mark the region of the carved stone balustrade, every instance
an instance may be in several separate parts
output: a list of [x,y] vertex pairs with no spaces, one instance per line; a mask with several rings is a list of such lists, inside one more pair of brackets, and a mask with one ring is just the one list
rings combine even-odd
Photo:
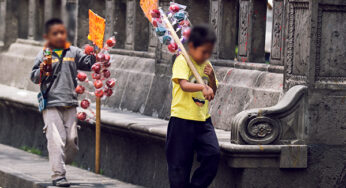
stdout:
[[[307,164],[307,146],[305,145],[306,133],[308,122],[306,115],[307,109],[307,105],[306,101],[307,97],[307,87],[302,85],[297,85],[290,89],[275,106],[264,108],[252,109],[240,112],[233,119],[231,126],[231,143],[238,147],[244,148],[244,150],[248,150],[245,154],[250,152],[248,145],[253,148],[265,151],[269,150],[272,155],[275,151],[280,154],[280,167],[287,168],[304,168]],[[235,166],[246,166],[249,162],[242,163],[236,162]],[[291,163],[294,158],[293,156],[299,158],[299,163]],[[254,159],[256,164],[261,163],[259,158]],[[266,157],[263,154],[260,158]],[[259,166],[253,165],[255,167]]]

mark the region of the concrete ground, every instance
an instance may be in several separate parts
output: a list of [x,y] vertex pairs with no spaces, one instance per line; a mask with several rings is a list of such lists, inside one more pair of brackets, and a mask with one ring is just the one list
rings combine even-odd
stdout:
[[[51,172],[49,163],[47,158],[32,154],[15,148],[0,144],[0,188],[52,188],[50,178]],[[140,186],[133,185],[126,183],[113,179],[108,178],[104,176],[92,173],[92,172],[75,167],[67,165],[67,178],[71,183],[73,188],[85,188],[89,187],[102,188],[140,188]]]

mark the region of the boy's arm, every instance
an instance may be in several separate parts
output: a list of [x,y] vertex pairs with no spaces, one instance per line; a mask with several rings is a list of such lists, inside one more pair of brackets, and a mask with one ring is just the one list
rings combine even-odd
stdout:
[[208,63],[205,68],[204,71],[205,74],[208,75],[209,79],[209,82],[208,84],[213,90],[215,94],[217,90],[217,80],[213,69],[211,65],[211,64]]
[[187,64],[183,56],[181,55],[176,58],[176,59],[173,65],[172,74],[172,81],[180,85],[181,89],[186,92],[193,92],[202,91],[202,92],[204,96],[207,100],[212,100],[214,96],[213,90],[208,86],[207,85],[199,84],[192,83],[188,82],[190,69]]
[[212,100],[214,97],[214,93],[212,88],[211,88],[207,85],[199,84],[195,83],[191,83],[184,79],[179,79],[179,84],[183,91],[188,92],[195,92],[202,91],[203,95],[204,95],[205,99],[210,100]]
[[[40,82],[40,65],[42,62],[42,55],[39,54],[36,58],[35,61],[35,63],[32,69],[31,75],[30,77],[32,82],[36,84],[39,84]],[[43,79],[42,77],[41,79]]]
[[77,52],[76,53],[76,58],[77,68],[81,70],[88,71],[90,71],[92,66],[96,61],[96,60],[95,56],[91,55],[86,55],[81,49],[77,48],[76,47]]

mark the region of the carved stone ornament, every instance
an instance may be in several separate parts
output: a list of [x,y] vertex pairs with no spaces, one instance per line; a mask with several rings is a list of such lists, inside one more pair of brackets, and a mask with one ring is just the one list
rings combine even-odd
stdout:
[[238,144],[248,144],[255,145],[259,144],[263,145],[268,144],[283,144],[302,143],[304,139],[304,133],[303,133],[305,121],[304,111],[306,110],[305,99],[307,88],[306,86],[298,85],[291,88],[275,106],[264,108],[246,110],[239,113],[235,116],[231,124],[231,142]]

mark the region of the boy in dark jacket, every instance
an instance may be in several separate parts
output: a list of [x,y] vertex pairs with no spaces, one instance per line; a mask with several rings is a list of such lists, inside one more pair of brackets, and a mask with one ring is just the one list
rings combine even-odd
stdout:
[[[78,140],[76,120],[76,108],[78,105],[77,95],[74,90],[77,85],[76,77],[78,69],[89,71],[95,62],[95,57],[91,55],[85,55],[81,49],[70,45],[67,41],[67,34],[66,29],[63,23],[60,19],[51,19],[45,23],[45,33],[44,37],[46,41],[45,49],[40,52],[37,56],[31,74],[31,80],[35,83],[40,85],[41,92],[45,101],[45,107],[42,112],[45,125],[44,129],[46,133],[47,142],[47,146],[49,154],[49,161],[53,171],[52,180],[54,186],[65,187],[69,187],[70,183],[66,180],[65,173],[66,175],[65,163],[72,163],[73,156],[78,150]],[[45,53],[52,53],[51,68],[44,62]]]

